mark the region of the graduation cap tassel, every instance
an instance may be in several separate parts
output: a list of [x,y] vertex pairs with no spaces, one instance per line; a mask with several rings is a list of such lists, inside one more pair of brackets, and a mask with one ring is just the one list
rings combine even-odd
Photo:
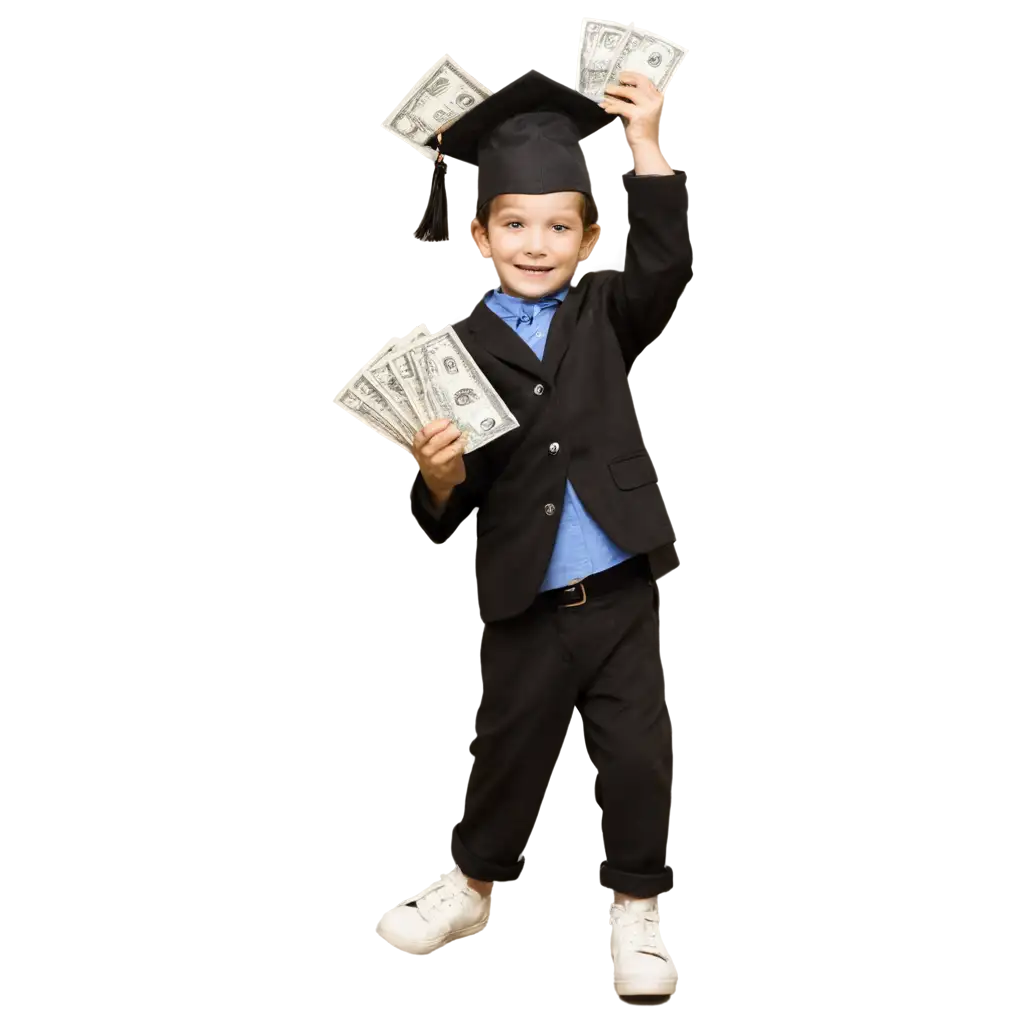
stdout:
[[448,240],[447,209],[447,200],[444,180],[447,168],[440,150],[442,134],[438,132],[438,153],[435,162],[430,194],[427,207],[420,224],[415,233],[415,238],[426,241]]

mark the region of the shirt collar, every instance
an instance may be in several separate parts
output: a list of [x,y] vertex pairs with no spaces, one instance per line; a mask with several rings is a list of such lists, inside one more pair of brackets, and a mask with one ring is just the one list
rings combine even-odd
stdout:
[[496,289],[492,289],[485,298],[491,297],[497,305],[503,309],[505,313],[499,314],[505,318],[517,318],[523,313],[524,309],[530,309],[534,314],[540,309],[559,304],[563,301],[570,288],[570,284],[567,284],[557,291],[537,299],[523,299],[505,293],[500,286]]

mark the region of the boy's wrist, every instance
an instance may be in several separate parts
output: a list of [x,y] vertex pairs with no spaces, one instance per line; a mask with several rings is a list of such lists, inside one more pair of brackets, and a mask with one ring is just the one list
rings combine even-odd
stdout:
[[417,476],[413,491],[418,493],[417,503],[424,508],[435,518],[439,518],[443,513],[454,488],[445,488],[432,484],[421,468]]
[[634,162],[634,174],[639,175],[670,175],[675,173],[672,167],[661,152],[658,142],[653,140],[646,140],[631,145]]
[[427,488],[428,492],[436,510],[440,511],[448,502],[453,492],[453,488],[441,489],[436,489],[428,483]]

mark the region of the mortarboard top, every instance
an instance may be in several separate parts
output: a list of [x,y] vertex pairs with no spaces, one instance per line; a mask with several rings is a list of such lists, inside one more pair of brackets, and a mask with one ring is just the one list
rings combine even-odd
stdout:
[[579,140],[617,119],[617,115],[604,111],[594,100],[532,69],[439,130],[425,144],[438,151],[428,207],[414,237],[427,241],[447,240],[447,199],[444,185],[445,155],[479,166],[477,209],[494,196],[505,193],[532,194],[567,191],[590,193],[590,181]]

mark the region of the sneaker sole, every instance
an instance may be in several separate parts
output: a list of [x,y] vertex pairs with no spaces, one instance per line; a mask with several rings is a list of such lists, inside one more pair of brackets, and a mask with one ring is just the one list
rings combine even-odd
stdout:
[[414,954],[427,954],[456,939],[468,936],[477,933],[485,927],[489,919],[489,915],[480,921],[465,928],[448,933],[437,940],[432,941],[428,940],[415,941],[389,933],[378,924],[376,930],[378,934],[392,945],[401,950]]
[[676,989],[677,979],[656,980],[628,979],[615,979],[614,984],[617,995],[673,995]]

